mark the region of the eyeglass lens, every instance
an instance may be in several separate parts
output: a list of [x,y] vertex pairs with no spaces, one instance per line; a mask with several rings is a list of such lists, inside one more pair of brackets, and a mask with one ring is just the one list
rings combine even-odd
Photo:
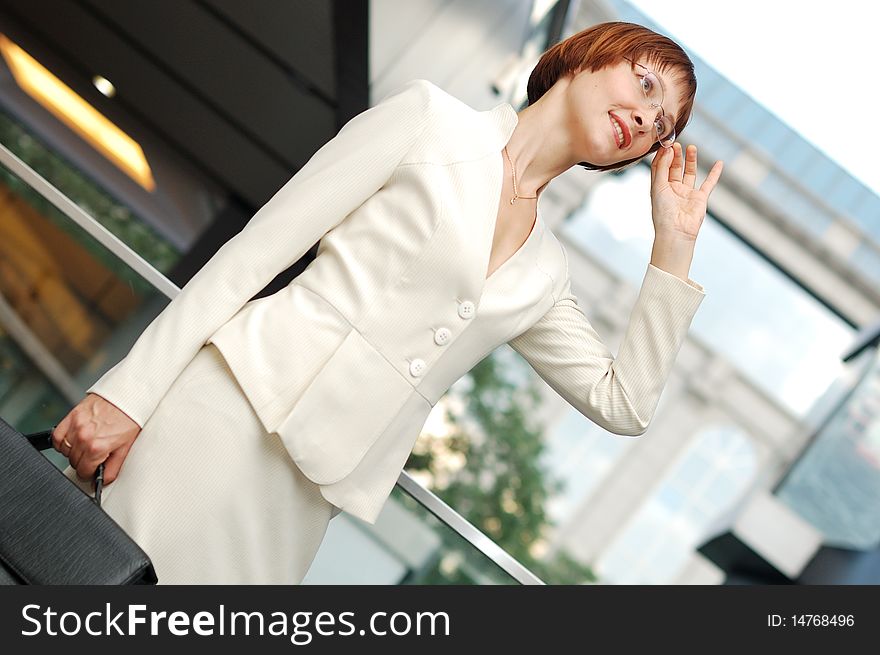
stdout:
[[[660,109],[664,99],[661,85],[659,80],[653,72],[647,70],[641,78],[640,82],[642,90],[646,98],[652,107]],[[657,131],[657,135],[662,145],[667,145],[663,142],[669,141],[671,144],[670,138],[674,139],[674,127],[671,121],[668,117],[660,115],[657,118],[655,123]]]

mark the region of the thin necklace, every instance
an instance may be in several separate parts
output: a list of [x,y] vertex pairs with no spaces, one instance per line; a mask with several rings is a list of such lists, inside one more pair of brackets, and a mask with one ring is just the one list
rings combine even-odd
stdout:
[[513,188],[514,194],[510,201],[510,204],[513,205],[518,198],[527,199],[536,199],[538,195],[532,196],[519,196],[517,192],[516,175],[516,170],[514,165],[511,159],[506,144],[503,150],[504,150],[511,167],[512,174]]

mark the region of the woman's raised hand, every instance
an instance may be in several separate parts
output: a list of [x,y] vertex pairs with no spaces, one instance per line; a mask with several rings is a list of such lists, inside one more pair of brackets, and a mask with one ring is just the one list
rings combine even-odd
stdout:
[[723,164],[720,160],[716,162],[699,188],[695,188],[697,172],[697,147],[692,144],[687,147],[686,156],[682,153],[682,145],[676,141],[671,148],[660,148],[653,158],[651,169],[651,188],[652,216],[656,236],[663,235],[695,240],[706,213],[708,198],[720,178]]
[[54,448],[67,457],[80,479],[85,480],[93,478],[97,467],[105,461],[104,483],[109,484],[116,479],[125,457],[141,430],[140,426],[117,407],[97,394],[90,393],[71,410],[53,430],[52,439]]

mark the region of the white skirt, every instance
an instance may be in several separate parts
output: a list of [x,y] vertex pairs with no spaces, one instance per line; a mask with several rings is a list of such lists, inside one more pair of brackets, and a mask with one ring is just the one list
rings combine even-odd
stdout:
[[[323,497],[317,484],[306,478],[290,457],[276,433],[267,434],[219,350],[212,343],[204,346],[171,386],[131,447],[116,480],[103,488],[101,507],[145,550],[153,564],[160,584],[299,584],[309,568],[337,509]],[[93,497],[92,481],[80,481],[74,469],[68,466],[63,473]]]

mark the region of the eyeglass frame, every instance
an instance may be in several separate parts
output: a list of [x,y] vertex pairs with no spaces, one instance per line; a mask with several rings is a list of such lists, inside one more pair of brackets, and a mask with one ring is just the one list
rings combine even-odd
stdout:
[[[644,76],[634,72],[640,79],[640,87],[644,96],[649,103],[651,108],[655,108],[660,109],[660,116],[666,117],[665,111],[662,105],[665,100],[665,90],[663,85],[656,73],[645,66],[626,57],[622,57],[633,66],[638,66],[648,72]],[[652,75],[657,81],[657,85],[660,89],[661,97],[660,103],[654,103],[650,98],[641,82],[648,75]],[[657,141],[661,147],[667,148],[671,148],[675,141],[676,135],[674,123],[672,124],[670,136],[663,139],[660,138],[660,133],[657,129],[657,122],[655,119],[654,124]]]

